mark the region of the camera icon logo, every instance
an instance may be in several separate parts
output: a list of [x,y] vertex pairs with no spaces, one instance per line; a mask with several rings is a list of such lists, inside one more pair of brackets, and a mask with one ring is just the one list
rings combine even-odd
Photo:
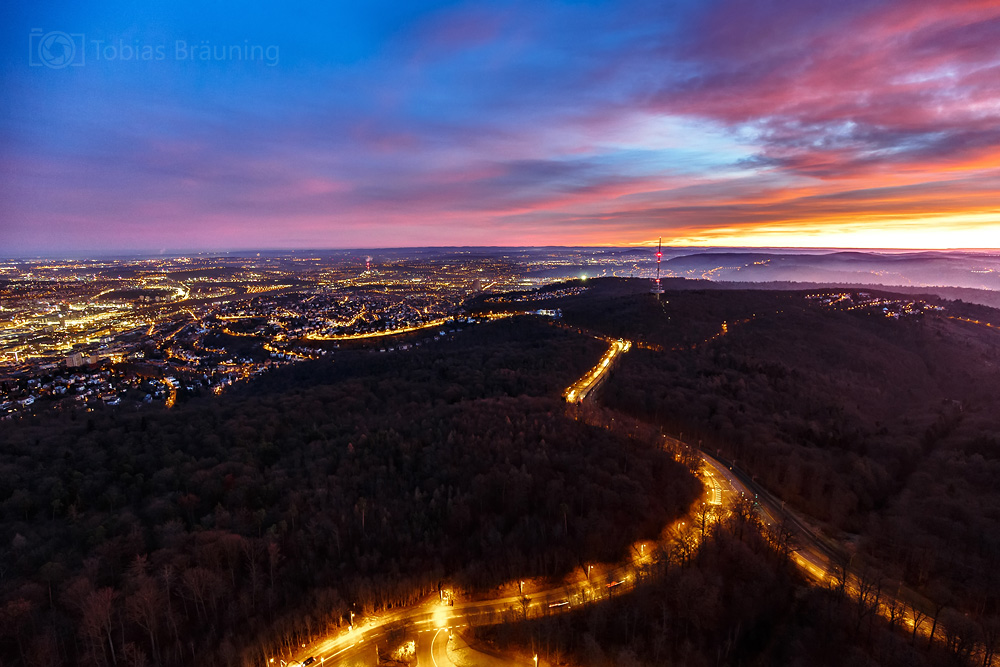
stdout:
[[85,35],[76,33],[72,34],[59,31],[52,31],[45,33],[36,28],[29,35],[29,65],[34,67],[45,66],[54,69],[60,69],[70,66],[83,66],[85,62]]

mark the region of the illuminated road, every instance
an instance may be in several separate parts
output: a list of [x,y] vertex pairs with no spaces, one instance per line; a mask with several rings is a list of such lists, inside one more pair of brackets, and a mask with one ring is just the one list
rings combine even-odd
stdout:
[[[853,555],[838,542],[816,532],[795,512],[791,510],[731,462],[702,451],[706,478],[719,485],[723,496],[730,495],[728,502],[723,497],[723,504],[728,505],[741,494],[755,499],[759,516],[769,528],[783,524],[792,537],[795,545],[791,557],[800,570],[820,586],[837,586],[844,577],[844,588],[851,595],[857,597],[863,573],[860,567],[852,567]],[[879,613],[886,617],[889,604],[893,603],[902,608],[915,609],[926,615],[917,632],[923,636],[929,634],[929,618],[933,617],[935,608],[932,602],[912,589],[899,584],[894,596],[883,588],[879,590]],[[912,614],[901,614],[903,623],[913,628]],[[944,636],[944,627],[938,622],[938,636]],[[686,446],[675,439],[669,438],[675,445]],[[710,483],[708,492],[713,493]]]
[[[447,646],[451,631],[439,629],[430,635],[430,653],[431,663],[436,667],[450,667],[454,665],[447,655]],[[418,665],[422,664],[419,658],[419,651],[418,654]]]
[[456,667],[447,655],[447,645],[452,631],[445,628],[437,628],[432,631],[421,632],[418,634],[416,656],[418,666],[430,665],[434,667]]
[[[714,504],[730,504],[723,501],[723,494],[750,496],[756,500],[758,513],[767,526],[780,525],[784,519],[787,528],[793,532],[798,548],[793,555],[793,559],[809,576],[818,582],[827,581],[834,568],[834,563],[849,559],[847,552],[833,541],[819,535],[785,506],[729,462],[702,452],[703,460],[706,465],[706,480],[709,486],[710,501]],[[678,440],[670,439],[677,445],[684,446]]]
[[[523,605],[521,596],[516,594],[486,600],[457,602],[453,605],[442,604],[436,597],[422,604],[383,615],[338,636],[319,640],[301,651],[290,664],[294,665],[310,656],[315,658],[315,664],[331,664],[347,666],[376,665],[376,651],[391,648],[390,644],[398,644],[404,637],[416,639],[417,665],[449,667],[453,664],[447,654],[448,633],[472,625],[488,625],[514,619],[566,612],[581,605],[599,602],[635,584],[635,565],[651,559],[648,553],[624,565],[612,566],[597,564],[592,566],[589,579],[538,590],[524,590],[528,601]],[[482,661],[497,665],[504,660],[491,657]],[[509,662],[512,666],[521,663]]]
[[[366,625],[314,643],[295,657],[300,661],[312,655],[317,663],[356,667],[377,665],[377,651],[390,649],[404,638],[416,640],[417,666],[457,667],[449,657],[447,649],[450,633],[472,625],[490,625],[523,618],[566,612],[584,605],[596,603],[635,586],[638,567],[652,558],[652,550],[636,547],[636,559],[619,565],[594,564],[588,567],[589,579],[581,576],[575,581],[539,590],[525,590],[526,600],[516,593],[516,585],[509,586],[513,594],[488,600],[455,602],[453,606],[442,604],[437,598],[369,620]],[[797,544],[791,558],[808,576],[821,585],[832,585],[842,564],[850,562],[849,553],[834,541],[818,534],[801,519],[729,462],[704,453],[703,477],[709,504],[727,507],[741,494],[756,499],[758,513],[766,525],[773,526],[783,521]],[[915,605],[925,613],[932,611],[931,603],[912,591],[900,586],[894,600],[908,606]],[[521,663],[483,655],[480,660],[472,659],[471,664],[509,665],[513,667]],[[857,592],[858,573],[849,568],[846,588],[852,596]],[[893,597],[882,589],[880,612]],[[929,629],[929,621],[924,621],[917,631],[926,637]],[[904,615],[901,620],[912,628],[912,621]]]
[[165,404],[166,408],[171,408],[175,405],[177,397],[177,391],[176,387],[165,379],[158,380],[166,387],[168,394]]
[[620,354],[628,351],[631,347],[632,342],[619,339],[611,342],[610,348],[602,357],[598,363],[564,392],[565,400],[570,403],[582,402],[592,390],[606,377],[606,373],[611,369],[613,360]]
[[714,473],[710,470],[706,470],[704,482],[706,486],[710,505],[719,506],[723,504],[723,488],[718,478],[718,473]]
[[[644,544],[635,548],[636,558],[621,565],[593,564],[575,581],[539,590],[525,590],[525,596],[514,594],[487,600],[455,602],[447,605],[434,598],[421,604],[367,620],[367,624],[314,643],[295,657],[298,662],[312,656],[317,664],[335,664],[345,666],[378,665],[378,649],[391,649],[405,639],[415,639],[417,666],[457,667],[448,656],[447,645],[452,632],[473,625],[490,625],[527,617],[566,612],[583,605],[596,603],[635,586],[639,567],[654,556]],[[845,589],[853,595],[859,585],[859,573],[850,567],[852,560],[849,552],[836,541],[817,533],[798,515],[769,493],[733,463],[702,451],[703,474],[708,504],[723,509],[731,506],[740,495],[754,499],[756,512],[768,527],[783,525],[796,543],[790,558],[812,579],[820,585],[830,585],[841,571],[846,573]],[[631,348],[630,341],[616,340],[594,368],[568,389],[564,395],[568,402],[581,402],[605,375],[615,357]],[[931,603],[910,589],[900,586],[894,597],[881,590],[880,614],[889,602],[902,603],[929,615],[932,609]],[[488,656],[473,664],[509,665],[513,667],[518,663]],[[667,438],[676,448],[691,447],[676,439]],[[928,634],[927,625],[918,625],[919,634]],[[463,646],[463,651],[469,652],[471,647]]]
[[309,340],[334,341],[360,340],[381,337],[392,336],[435,327],[446,326],[453,322],[452,318],[447,317],[405,327],[390,330],[351,334],[344,334],[328,335],[313,333],[308,334],[304,337]]
[[972,319],[964,317],[954,316],[948,316],[948,319],[954,320],[977,325],[992,329],[1000,329],[1000,325],[995,325],[989,322],[984,322],[976,319]]

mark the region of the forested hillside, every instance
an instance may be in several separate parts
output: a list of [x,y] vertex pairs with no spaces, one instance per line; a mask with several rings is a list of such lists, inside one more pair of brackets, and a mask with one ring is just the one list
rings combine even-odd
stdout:
[[558,393],[602,354],[605,344],[526,317],[473,328],[406,353],[354,352],[280,371],[232,396],[191,401],[171,411],[80,413],[5,427],[0,435],[0,542],[3,546],[0,588],[0,663],[14,665],[237,664],[240,657],[259,657],[266,646],[346,621],[349,611],[366,612],[408,603],[434,590],[446,576],[462,586],[486,588],[519,576],[560,574],[588,560],[617,558],[631,540],[652,536],[696,498],[701,485],[656,446],[611,434],[568,418]]
[[[895,319],[877,312],[836,310],[805,299],[805,292],[668,291],[660,304],[640,286],[621,282],[595,291],[592,313],[583,297],[564,307],[567,322],[626,336],[631,327],[663,348],[637,349],[624,356],[597,400],[733,459],[784,500],[823,522],[843,539],[856,533],[859,547],[893,573],[933,596],[970,611],[996,613],[1000,599],[1000,490],[1000,330],[954,318],[1000,322],[1000,312],[982,306],[940,301],[946,310]],[[677,320],[690,322],[690,330],[713,335],[693,344]]]
[[[627,598],[540,624],[485,633],[501,644],[543,639],[559,654],[591,664],[862,664],[916,664],[955,661],[994,624],[1000,595],[1000,496],[994,483],[1000,471],[1000,332],[975,322],[1000,321],[990,308],[951,302],[897,320],[875,311],[837,310],[800,292],[703,290],[678,280],[658,302],[645,281],[599,280],[543,304],[562,311],[562,319],[520,317],[478,325],[404,351],[341,350],[330,359],[283,368],[222,396],[190,400],[169,411],[70,413],[7,425],[0,434],[0,660],[5,664],[135,665],[234,664],[347,622],[351,616],[411,603],[446,581],[483,591],[521,576],[558,576],[590,560],[614,560],[633,539],[653,537],[701,493],[701,485],[652,442],[624,434],[663,430],[727,455],[791,505],[817,518],[834,535],[893,578],[902,578],[947,609],[948,642],[932,649],[887,628],[862,602],[805,587],[767,537],[728,521],[711,529],[713,536],[695,560],[675,554],[660,561],[666,567]],[[584,408],[569,408],[558,396],[607,350],[591,333],[637,341]],[[573,417],[603,405],[653,427],[599,429]],[[834,646],[854,647],[837,658]]]
[[965,666],[978,630],[954,615],[948,618],[963,641],[932,645],[905,626],[906,613],[897,607],[891,620],[874,613],[872,596],[863,599],[838,587],[826,588],[805,585],[784,551],[759,524],[753,511],[736,512],[713,524],[694,558],[684,558],[679,543],[667,544],[656,563],[642,571],[641,584],[631,591],[612,595],[604,602],[563,613],[487,627],[473,627],[468,634],[497,648],[537,652],[546,662],[592,667],[642,667],[662,665],[681,667],[707,667],[717,665],[831,667],[929,667],[933,665]]

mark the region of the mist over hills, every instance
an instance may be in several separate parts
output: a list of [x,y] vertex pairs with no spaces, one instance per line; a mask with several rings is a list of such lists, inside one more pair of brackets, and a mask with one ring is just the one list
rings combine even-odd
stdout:
[[[724,251],[687,254],[665,260],[661,268],[664,275],[669,276],[739,282],[782,282],[920,287],[945,287],[1000,291],[1000,253],[952,251],[932,251],[905,253],[842,251],[819,253],[789,252],[746,252]],[[957,297],[939,293],[947,298]]]

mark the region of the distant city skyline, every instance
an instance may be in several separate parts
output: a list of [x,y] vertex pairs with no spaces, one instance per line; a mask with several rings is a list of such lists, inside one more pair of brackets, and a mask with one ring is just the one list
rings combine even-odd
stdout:
[[431,2],[317,3],[290,13],[277,6],[185,2],[137,7],[130,3],[17,5],[8,9],[0,49],[0,77],[6,94],[0,102],[0,256],[71,255],[270,249],[358,249],[433,246],[632,246],[662,241],[669,246],[797,247],[877,249],[998,248],[1000,241],[1000,6],[984,1],[786,1],[771,3],[630,0],[612,3]]

